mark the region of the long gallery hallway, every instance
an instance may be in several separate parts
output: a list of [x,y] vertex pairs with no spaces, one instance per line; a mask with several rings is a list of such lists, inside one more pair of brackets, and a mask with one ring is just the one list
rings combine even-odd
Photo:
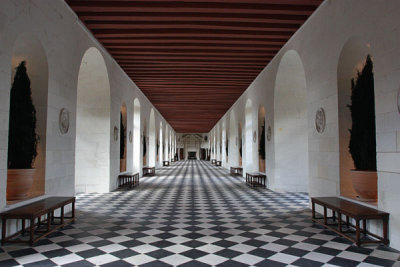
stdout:
[[277,193],[264,189],[254,189],[245,185],[244,178],[230,176],[227,171],[219,167],[215,167],[204,161],[180,161],[156,171],[156,176],[141,178],[141,185],[131,190],[99,194],[82,194],[77,196],[77,219],[75,223],[40,241],[32,247],[17,247],[8,245],[0,249],[0,266],[14,266],[18,265],[31,266],[157,266],[282,266],[290,264],[294,266],[320,266],[326,264],[344,266],[369,265],[398,266],[399,253],[383,246],[365,246],[361,248],[351,245],[348,241],[312,224],[307,195],[296,193]]

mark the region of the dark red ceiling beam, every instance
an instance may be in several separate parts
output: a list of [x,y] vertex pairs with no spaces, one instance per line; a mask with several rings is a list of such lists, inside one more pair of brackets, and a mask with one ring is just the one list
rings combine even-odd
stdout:
[[272,23],[219,23],[210,24],[209,22],[190,22],[192,23],[184,22],[164,22],[160,23],[148,22],[143,23],[124,21],[120,22],[94,21],[85,21],[85,24],[92,30],[111,29],[116,30],[150,30],[150,31],[162,29],[188,29],[193,30],[198,29],[219,30],[224,30],[257,31],[263,30],[264,31],[269,31],[278,32],[283,31],[292,32],[296,30],[300,25],[296,24]]
[[218,14],[214,13],[195,13],[197,12],[189,13],[179,13],[175,12],[165,13],[143,12],[79,12],[77,13],[81,20],[86,21],[100,21],[107,22],[105,21],[116,22],[128,21],[137,22],[175,22],[179,21],[186,22],[200,21],[215,22],[231,22],[244,21],[254,23],[285,23],[302,24],[308,16],[306,15],[300,15],[294,14],[290,15],[282,14],[250,14],[252,15],[238,13],[234,14],[230,14],[222,13]]
[[98,39],[105,45],[115,44],[123,46],[124,44],[131,45],[135,45],[143,43],[155,44],[160,45],[166,45],[184,44],[191,45],[189,44],[202,45],[233,45],[231,46],[240,45],[273,45],[280,46],[284,45],[287,41],[287,37],[283,38],[267,38],[264,36],[258,36],[254,38],[233,38],[217,36],[211,37],[198,37],[194,36],[190,37],[173,37],[175,36],[161,38],[152,36],[146,37],[99,37]]
[[84,1],[68,0],[67,3],[73,8],[75,12],[105,12],[159,12],[166,13],[170,12],[219,13],[235,13],[258,14],[289,14],[310,15],[316,9],[316,4],[304,5],[300,5],[295,2],[290,4],[283,4],[278,2],[270,3],[235,3],[231,2],[219,3],[214,1],[206,3],[202,2],[191,2],[187,1],[183,2],[171,1],[167,2],[155,1]]

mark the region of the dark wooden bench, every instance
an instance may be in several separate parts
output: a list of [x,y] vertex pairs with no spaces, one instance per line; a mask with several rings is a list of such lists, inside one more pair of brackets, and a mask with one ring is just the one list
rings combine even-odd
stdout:
[[216,164],[216,159],[211,159],[211,164],[214,165]]
[[265,173],[257,172],[252,172],[250,173],[246,173],[246,183],[251,186],[254,187],[266,187],[266,175]]
[[[29,243],[30,245],[67,224],[75,220],[75,197],[49,197],[42,200],[0,213],[0,215],[2,222],[2,237],[1,244],[3,245],[7,242],[17,243],[18,242]],[[22,229],[16,233],[6,238],[7,222],[8,219],[13,219],[22,220]],[[66,217],[64,213],[64,207],[70,204],[72,205],[72,213],[70,217]],[[15,239],[19,236],[24,236],[25,232],[29,232],[29,240],[19,239]],[[54,211],[60,208],[60,216],[58,217],[54,216]],[[30,224],[27,228],[25,226],[26,220],[29,220]],[[45,220],[42,220],[42,216],[46,216]],[[54,221],[58,219],[58,223]]]
[[[389,245],[388,234],[388,227],[389,213],[381,211],[359,204],[336,197],[311,197],[312,207],[312,220],[317,223],[322,225],[338,234],[355,243],[359,246],[364,243],[382,243],[386,245]],[[383,233],[382,237],[368,232],[366,228],[367,220],[371,219],[382,220]],[[323,217],[316,218],[315,205],[317,204],[323,207]],[[327,209],[332,210],[332,216],[328,218]],[[350,222],[350,218],[354,219],[355,225]],[[364,234],[364,240],[360,236],[361,232]],[[374,240],[366,238],[370,236],[374,238]],[[351,237],[350,234],[355,234],[355,238]],[[363,224],[361,229],[360,222]],[[347,229],[343,230],[344,225]],[[345,221],[343,220],[343,216],[345,217]]]
[[216,161],[215,166],[221,166],[221,161]]
[[120,173],[118,177],[118,186],[119,188],[123,187],[127,187],[126,186],[131,188],[135,187],[139,185],[139,173],[127,172],[122,172],[124,173]]
[[170,165],[169,161],[163,161],[163,166],[170,166]]
[[242,176],[243,174],[243,168],[241,167],[230,167],[230,174],[233,176]]
[[143,168],[143,176],[154,176],[155,174],[155,167],[150,167],[146,166],[144,167]]

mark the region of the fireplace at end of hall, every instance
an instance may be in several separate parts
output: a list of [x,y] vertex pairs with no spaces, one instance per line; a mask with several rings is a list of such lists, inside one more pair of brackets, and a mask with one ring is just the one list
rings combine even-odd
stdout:
[[193,152],[189,151],[188,154],[188,160],[196,160],[197,159],[196,152]]

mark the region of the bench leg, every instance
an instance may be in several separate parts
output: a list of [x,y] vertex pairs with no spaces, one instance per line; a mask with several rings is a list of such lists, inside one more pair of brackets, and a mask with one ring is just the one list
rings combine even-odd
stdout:
[[356,245],[359,246],[361,245],[360,238],[360,220],[358,219],[356,219]]
[[6,218],[2,218],[2,236],[1,245],[3,246],[5,242],[6,238]]
[[25,233],[25,226],[26,228],[25,223],[25,219],[22,219],[22,229],[21,234],[24,235]]
[[75,217],[75,201],[73,201],[72,204],[72,218],[74,221]]
[[388,245],[389,244],[388,235],[388,216],[385,216],[383,219],[383,241],[385,245]]
[[62,206],[61,209],[61,224],[64,224],[64,206]]
[[336,213],[333,209],[332,211],[332,217],[333,221],[336,221]]
[[363,234],[366,235],[367,233],[366,219],[363,219]]
[[41,216],[38,217],[38,222],[37,229],[39,229],[41,225]]
[[35,222],[34,218],[30,220],[30,237],[29,242],[31,246],[33,245],[34,237]]
[[315,203],[316,202],[312,201],[312,219],[313,219],[317,218],[315,216]]
[[47,231],[49,232],[50,231],[51,219],[51,212],[48,212],[47,215]]
[[328,207],[324,206],[324,225],[327,225],[327,208]]
[[342,225],[341,214],[342,213],[338,212],[338,224],[339,232],[342,232]]

